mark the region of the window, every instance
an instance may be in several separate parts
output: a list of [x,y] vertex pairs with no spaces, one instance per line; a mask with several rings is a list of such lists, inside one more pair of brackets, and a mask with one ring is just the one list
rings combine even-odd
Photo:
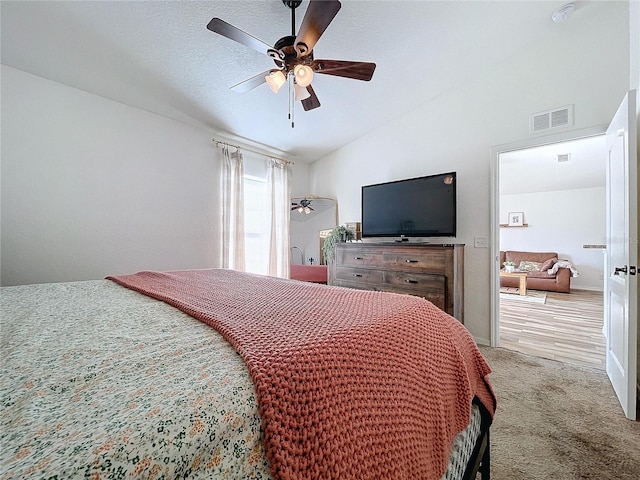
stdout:
[[266,275],[268,271],[270,230],[269,226],[270,216],[268,209],[267,170],[265,158],[247,153],[244,157],[244,218],[245,240],[245,268],[247,272],[262,274]]

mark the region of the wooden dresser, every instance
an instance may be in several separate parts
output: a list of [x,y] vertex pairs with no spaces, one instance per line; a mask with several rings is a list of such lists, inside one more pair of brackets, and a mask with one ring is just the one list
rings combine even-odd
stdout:
[[453,316],[463,323],[464,297],[464,245],[414,244],[346,243],[336,244],[335,259],[331,266],[330,285],[407,294],[420,296],[432,302],[439,308]]

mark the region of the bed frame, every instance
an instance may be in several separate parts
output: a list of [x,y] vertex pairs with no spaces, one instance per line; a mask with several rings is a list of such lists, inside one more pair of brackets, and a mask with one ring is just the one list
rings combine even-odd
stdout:
[[490,434],[491,418],[486,409],[475,397],[473,403],[479,406],[481,413],[481,422],[480,433],[476,443],[462,480],[475,480],[479,472],[482,480],[490,480]]

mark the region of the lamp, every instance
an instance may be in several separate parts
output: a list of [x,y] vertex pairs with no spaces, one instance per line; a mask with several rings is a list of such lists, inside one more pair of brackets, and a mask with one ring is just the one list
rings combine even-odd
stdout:
[[272,70],[269,75],[265,77],[266,82],[274,93],[278,93],[279,90],[286,81],[285,76],[281,70]]
[[313,77],[313,70],[307,65],[302,65],[300,64],[295,66],[294,71],[295,78],[298,85],[302,87],[306,87],[312,83]]
[[304,100],[310,97],[311,95],[308,91],[306,87],[301,86],[296,83],[294,83],[295,100],[298,101]]

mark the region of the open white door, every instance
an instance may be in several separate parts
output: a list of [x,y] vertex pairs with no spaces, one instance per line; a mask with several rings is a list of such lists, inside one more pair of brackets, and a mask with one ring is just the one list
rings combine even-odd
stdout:
[[606,215],[607,219],[607,260],[608,270],[605,285],[606,365],[606,370],[627,418],[636,420],[637,343],[638,329],[637,306],[638,231],[637,226],[637,146],[636,91],[632,90],[626,96],[615,115],[606,133],[608,154],[606,183],[607,197]]

